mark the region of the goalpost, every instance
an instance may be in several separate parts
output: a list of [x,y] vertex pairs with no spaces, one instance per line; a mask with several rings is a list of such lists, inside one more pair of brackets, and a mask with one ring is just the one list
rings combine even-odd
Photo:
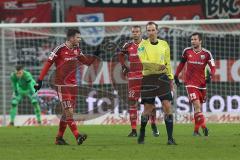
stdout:
[[[11,101],[12,91],[9,77],[16,64],[23,64],[26,70],[30,71],[36,80],[44,62],[47,58],[51,50],[57,45],[65,42],[65,31],[69,28],[75,27],[80,29],[82,40],[80,45],[83,52],[91,54],[100,46],[100,52],[99,61],[89,68],[80,65],[77,70],[78,85],[79,89],[77,106],[76,110],[78,118],[83,116],[86,120],[94,120],[107,114],[116,113],[121,119],[126,114],[128,109],[127,102],[127,81],[121,74],[121,68],[116,56],[117,50],[127,41],[131,39],[130,34],[131,25],[141,25],[144,37],[146,36],[145,27],[147,21],[134,21],[132,22],[105,22],[73,23],[7,24],[0,24],[1,37],[0,44],[0,66],[1,70],[0,77],[1,88],[0,95],[0,125],[7,125],[9,111],[11,107]],[[240,19],[219,19],[217,20],[188,20],[166,21],[155,21],[159,26],[159,37],[165,40],[169,43],[171,50],[171,59],[173,68],[175,69],[184,48],[190,46],[190,35],[194,32],[200,32],[203,36],[203,47],[211,51],[216,62],[216,74],[211,84],[208,84],[208,98],[207,102],[203,107],[203,112],[217,114],[208,118],[213,121],[226,122],[240,122],[236,115],[240,113],[240,87],[239,83],[240,79]],[[39,99],[43,114],[48,115],[53,115],[57,114],[57,106],[58,102],[54,91],[52,87],[53,83],[54,68],[53,66],[47,77],[45,77],[43,87],[48,94],[39,94]],[[192,112],[188,102],[185,88],[182,86],[176,89],[174,100],[175,116],[178,123],[187,123],[191,121],[191,116],[185,116]],[[18,110],[18,115],[29,115],[33,114],[33,108],[26,97],[19,105]],[[91,121],[88,123],[103,123],[105,119],[101,119],[96,121]],[[161,106],[158,100],[156,100],[156,105],[161,111]],[[219,118],[215,116],[219,113]]]

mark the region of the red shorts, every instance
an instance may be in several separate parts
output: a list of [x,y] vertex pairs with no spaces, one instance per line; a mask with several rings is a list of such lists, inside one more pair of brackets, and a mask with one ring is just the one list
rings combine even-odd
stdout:
[[140,97],[141,89],[142,79],[140,78],[138,79],[129,79],[128,82],[128,98],[129,100],[133,100],[137,101]]
[[192,87],[186,87],[187,93],[188,93],[189,101],[192,102],[195,100],[200,100],[200,103],[204,103],[206,100],[206,89],[200,89]]
[[78,91],[78,87],[76,86],[62,86],[58,85],[60,86],[56,86],[56,89],[60,102],[67,101],[75,102],[77,97]]

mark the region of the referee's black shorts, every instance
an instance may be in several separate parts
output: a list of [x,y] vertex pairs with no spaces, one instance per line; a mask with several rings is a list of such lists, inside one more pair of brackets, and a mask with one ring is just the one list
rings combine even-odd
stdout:
[[160,100],[167,100],[172,101],[173,98],[172,97],[170,85],[170,81],[167,75],[165,74],[155,74],[151,75],[143,76],[142,82],[141,99],[142,99],[141,103],[144,104],[144,103],[153,104],[155,103],[155,97],[159,97]]

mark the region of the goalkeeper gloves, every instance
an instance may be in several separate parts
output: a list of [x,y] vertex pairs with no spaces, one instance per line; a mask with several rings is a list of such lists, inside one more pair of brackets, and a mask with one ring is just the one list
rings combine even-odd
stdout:
[[39,89],[40,91],[40,89],[42,86],[42,80],[37,80],[37,82],[34,86],[35,90],[36,93]]
[[174,76],[174,80],[176,85],[177,85],[178,88],[181,84],[177,76]]
[[125,77],[129,71],[129,69],[125,64],[123,65],[122,66],[122,72],[124,75]]

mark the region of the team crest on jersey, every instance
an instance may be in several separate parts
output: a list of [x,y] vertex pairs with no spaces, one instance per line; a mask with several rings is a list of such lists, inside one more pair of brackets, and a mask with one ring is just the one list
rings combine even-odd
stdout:
[[205,55],[202,55],[200,56],[202,60],[205,59]]
[[74,50],[74,54],[77,55],[78,55],[78,51],[76,50]]
[[[79,29],[81,33],[83,40],[89,45],[94,46],[98,46],[103,40],[105,36],[105,27],[96,27],[93,26],[89,27],[79,27]],[[91,14],[78,14],[77,17],[76,16],[78,22],[102,22],[104,21],[104,17],[103,13],[93,13]]]
[[143,47],[139,47],[138,50],[139,53],[144,51],[144,47],[142,46]]

